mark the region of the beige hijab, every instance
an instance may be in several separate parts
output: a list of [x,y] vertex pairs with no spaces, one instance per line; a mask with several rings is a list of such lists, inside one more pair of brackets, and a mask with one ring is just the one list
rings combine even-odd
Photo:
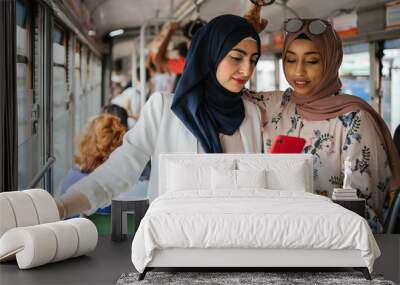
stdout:
[[296,104],[297,111],[304,119],[318,121],[334,118],[349,112],[356,112],[362,110],[368,113],[373,119],[374,123],[374,127],[382,142],[387,154],[392,173],[391,190],[394,190],[400,187],[400,158],[388,128],[381,116],[367,103],[360,98],[346,94],[334,95],[339,92],[342,85],[339,76],[339,69],[342,62],[343,53],[342,50],[342,43],[339,36],[329,24],[325,32],[319,35],[313,35],[308,30],[308,24],[314,19],[306,19],[301,30],[294,33],[288,33],[284,41],[283,58],[283,62],[285,62],[286,53],[289,46],[299,35],[304,34],[316,45],[320,52],[323,64],[323,76],[320,84],[313,89],[305,96],[296,96],[295,91],[292,99]]

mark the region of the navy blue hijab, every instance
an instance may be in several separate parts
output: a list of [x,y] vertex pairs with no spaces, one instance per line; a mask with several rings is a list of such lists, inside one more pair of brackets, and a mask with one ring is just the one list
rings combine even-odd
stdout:
[[234,93],[224,88],[216,79],[216,71],[219,63],[232,48],[242,40],[248,37],[255,39],[260,53],[260,40],[258,34],[250,23],[242,17],[231,15],[223,15],[215,18],[197,32],[192,41],[187,57],[183,73],[178,83],[171,108],[174,113],[200,142],[205,152],[210,153],[221,153],[222,149],[219,137],[219,132],[230,136],[239,128],[245,116],[244,105],[241,96],[243,92]]

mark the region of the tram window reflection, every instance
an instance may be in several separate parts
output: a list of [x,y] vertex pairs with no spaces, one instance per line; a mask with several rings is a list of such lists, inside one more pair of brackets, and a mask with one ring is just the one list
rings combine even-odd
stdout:
[[257,79],[256,89],[259,93],[259,91],[274,90],[276,89],[275,84],[275,62],[273,58],[269,57],[262,57],[258,62],[256,68],[256,81]]
[[382,71],[383,79],[383,116],[390,129],[393,135],[395,130],[400,123],[400,114],[399,110],[400,102],[400,39],[395,40],[388,40],[384,42],[384,55],[382,59],[382,63],[383,67]]
[[370,60],[368,48],[368,44],[366,43],[364,44],[349,45],[343,47],[343,59],[342,64],[339,71],[340,78],[343,84],[342,89],[343,92],[349,94],[359,97],[370,103],[370,92],[369,88],[370,72]]
[[283,69],[283,61],[281,57],[279,60],[279,90],[285,90],[290,87],[290,86],[286,79]]

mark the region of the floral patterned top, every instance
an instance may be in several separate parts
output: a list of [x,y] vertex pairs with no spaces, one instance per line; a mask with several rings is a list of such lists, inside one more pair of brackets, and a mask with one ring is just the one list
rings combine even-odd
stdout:
[[304,119],[297,113],[295,103],[291,101],[292,89],[288,89],[284,92],[280,91],[255,93],[247,90],[244,98],[256,103],[261,108],[262,118],[263,147],[265,153],[268,153],[275,136],[280,135],[298,136],[304,138],[306,142],[303,152],[312,154],[314,158],[314,189],[316,193],[330,197],[334,188],[341,188],[344,176],[343,171],[344,160],[349,157],[352,164],[351,186],[357,190],[358,196],[367,200],[367,219],[374,232],[382,232],[383,209],[388,189],[391,173],[386,154],[378,135],[372,126],[372,117],[364,111],[352,112],[331,119],[320,121],[312,121]]

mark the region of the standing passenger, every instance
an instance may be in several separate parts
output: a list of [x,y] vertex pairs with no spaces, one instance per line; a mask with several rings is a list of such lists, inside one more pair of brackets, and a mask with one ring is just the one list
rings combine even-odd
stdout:
[[357,97],[341,93],[341,83],[338,73],[342,60],[342,42],[330,23],[320,19],[292,19],[285,22],[284,26],[286,33],[283,51],[284,74],[291,87],[285,91],[253,93],[246,94],[252,101],[258,103],[262,110],[264,150],[268,152],[274,139],[277,135],[299,136],[307,140],[303,151],[314,155],[314,185],[317,193],[330,196],[334,188],[341,188],[343,181],[343,162],[349,156],[352,163],[352,186],[356,188],[360,197],[366,198],[369,222],[374,232],[381,232],[383,223],[383,207],[388,191],[399,186],[400,177],[399,156],[391,138],[388,128],[382,118],[364,101]]
[[[119,193],[125,191],[136,182],[150,157],[153,168],[151,174],[149,188],[149,197],[151,201],[158,196],[157,188],[158,180],[158,154],[182,152],[191,153],[261,153],[262,142],[261,135],[260,114],[257,106],[241,98],[243,87],[251,76],[260,55],[260,40],[256,31],[250,23],[241,17],[232,15],[224,15],[216,18],[197,32],[192,42],[186,62],[185,69],[179,82],[175,95],[157,93],[152,95],[142,111],[141,116],[135,127],[125,135],[123,145],[113,152],[108,160],[91,174],[72,186],[68,194],[57,201],[61,217],[70,216],[83,211],[90,215],[99,207],[106,205]],[[72,209],[70,205],[78,205],[81,207]]]

